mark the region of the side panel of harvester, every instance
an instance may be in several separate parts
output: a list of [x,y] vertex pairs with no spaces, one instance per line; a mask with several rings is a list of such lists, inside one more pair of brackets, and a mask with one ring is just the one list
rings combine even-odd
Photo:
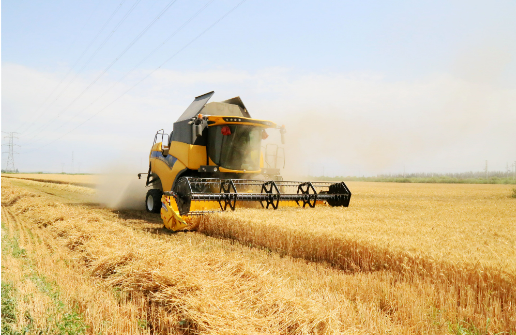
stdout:
[[206,163],[206,147],[173,141],[170,145],[170,147],[164,150],[161,142],[154,144],[149,157],[151,173],[158,177],[161,182],[161,187],[163,191],[171,191],[173,186],[174,181],[179,174],[187,170],[198,170],[200,166]]

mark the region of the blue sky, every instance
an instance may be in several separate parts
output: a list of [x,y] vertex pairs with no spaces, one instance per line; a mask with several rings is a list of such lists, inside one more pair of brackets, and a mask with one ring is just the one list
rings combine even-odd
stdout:
[[[21,148],[16,159],[19,169],[27,171],[60,171],[64,162],[71,170],[71,150],[82,163],[82,172],[99,172],[111,159],[140,167],[147,155],[154,132],[160,128],[168,129],[195,96],[211,90],[216,90],[215,101],[240,95],[254,116],[285,123],[291,137],[287,151],[291,173],[321,173],[324,165],[326,173],[348,175],[399,172],[404,168],[410,172],[456,172],[482,169],[485,159],[494,169],[501,170],[516,159],[516,30],[516,3],[509,1],[391,1],[246,1],[192,43],[188,44],[239,3],[234,0],[193,1],[177,0],[121,57],[116,59],[171,1],[97,0],[93,1],[2,1],[2,131],[19,131]],[[164,45],[163,42],[206,4],[205,9]],[[158,46],[162,46],[143,62],[144,58]]]
[[[393,80],[416,77],[437,71],[450,70],[458,53],[491,44],[512,53],[516,51],[514,35],[516,24],[512,19],[516,11],[516,3],[509,1],[480,2],[470,1],[396,1],[392,2],[372,1],[357,2],[347,1],[258,1],[248,0],[213,30],[166,67],[177,69],[211,69],[214,65],[252,70],[268,67],[288,67],[301,71],[344,72],[374,71],[384,73]],[[72,65],[90,41],[120,3],[120,1],[90,1],[86,2],[68,1],[3,1],[2,40],[3,62],[19,63],[39,69],[58,70],[61,66]],[[120,70],[130,69],[138,58],[142,58],[191,15],[209,1],[192,1],[178,0],[117,65]],[[169,1],[141,1],[87,69],[98,70],[104,66],[150,22]],[[213,1],[203,14],[144,65],[153,67],[196,35],[239,1]],[[136,1],[126,0],[101,37],[107,34]],[[508,84],[514,84],[516,65],[513,61],[505,75]],[[210,50],[209,55],[197,52],[204,49]]]

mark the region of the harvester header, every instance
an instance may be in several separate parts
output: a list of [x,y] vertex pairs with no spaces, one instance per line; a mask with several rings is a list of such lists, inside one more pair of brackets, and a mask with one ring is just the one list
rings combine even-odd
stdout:
[[208,102],[215,92],[210,92],[197,97],[173,125],[173,131],[169,134],[161,130],[156,133],[149,157],[149,168],[145,185],[150,187],[146,197],[146,207],[149,212],[160,212],[166,227],[174,231],[189,229],[189,218],[218,211],[233,210],[238,207],[256,207],[276,209],[280,206],[314,207],[318,205],[341,206],[348,207],[351,193],[344,182],[304,182],[284,181],[279,172],[285,163],[285,151],[280,145],[272,143],[265,143],[269,137],[268,131],[279,130],[282,145],[286,131],[284,126],[280,127],[274,122],[252,118],[239,96],[220,102]]

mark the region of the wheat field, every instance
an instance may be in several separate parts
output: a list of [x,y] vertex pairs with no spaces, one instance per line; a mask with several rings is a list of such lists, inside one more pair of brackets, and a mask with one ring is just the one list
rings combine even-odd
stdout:
[[27,173],[19,173],[17,174],[4,174],[1,176],[5,178],[24,179],[29,180],[46,182],[53,183],[60,183],[73,185],[86,186],[94,186],[98,181],[98,175],[85,175],[61,174]]
[[[10,327],[18,332],[28,328],[33,333],[55,333],[57,329],[75,329],[76,333],[101,334],[234,334],[516,334],[516,232],[516,199],[510,197],[510,188],[503,185],[442,185],[436,184],[348,183],[353,194],[350,208],[287,209],[264,211],[247,209],[204,217],[195,232],[173,234],[163,229],[158,216],[136,211],[112,211],[87,202],[90,190],[86,188],[60,189],[61,185],[30,181],[2,178],[2,303],[4,299],[4,283],[14,303]],[[71,204],[71,196],[80,199]]]

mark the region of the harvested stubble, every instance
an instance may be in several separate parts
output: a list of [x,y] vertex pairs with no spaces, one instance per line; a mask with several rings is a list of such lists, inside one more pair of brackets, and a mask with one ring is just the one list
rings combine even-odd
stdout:
[[[2,281],[12,282],[15,289],[16,324],[10,326],[15,333],[46,334],[64,333],[81,334],[79,330],[86,320],[91,334],[133,334],[142,332],[137,321],[149,309],[145,297],[134,297],[130,299],[122,294],[114,294],[113,290],[95,278],[83,275],[85,269],[77,260],[77,255],[71,254],[69,249],[61,246],[46,229],[41,229],[26,220],[21,220],[4,206],[2,210],[2,221],[7,227],[2,230],[2,235],[7,234],[9,240],[18,242],[20,250],[24,251],[21,258],[4,246],[2,254]],[[70,324],[70,316],[74,316],[75,322]]]
[[347,271],[393,271],[399,274],[400,279],[407,282],[425,281],[433,285],[436,294],[432,303],[437,309],[444,309],[450,299],[456,302],[455,312],[458,317],[467,320],[480,329],[490,322],[496,322],[500,330],[516,329],[516,207],[513,199],[507,196],[508,187],[500,185],[453,185],[353,183],[355,193],[352,206],[348,208],[317,208],[304,211],[286,208],[281,210],[265,212],[261,210],[246,209],[235,212],[211,215],[200,222],[198,230],[208,235],[239,240],[242,244],[260,246],[287,255],[319,262],[325,262]]
[[[103,309],[93,308],[98,314],[93,316],[89,311],[92,304],[91,298],[81,295],[75,283],[64,280],[58,273],[55,278],[68,294],[68,301],[77,306],[84,314],[92,333],[137,333],[141,332],[174,333],[242,333],[297,334],[346,332],[351,333],[374,332],[379,329],[390,329],[402,334],[404,329],[390,321],[382,311],[359,302],[340,301],[337,295],[330,309],[315,293],[314,297],[302,287],[297,288],[287,282],[287,278],[273,275],[260,263],[245,258],[241,251],[230,252],[222,248],[215,248],[199,240],[196,245],[189,239],[157,239],[151,235],[138,232],[79,207],[50,202],[27,191],[11,187],[4,181],[2,188],[2,205],[24,220],[31,229],[43,229],[57,249],[68,250],[69,256],[64,251],[59,254],[65,260],[72,262],[74,268],[85,267],[99,288],[112,287],[125,293],[134,307],[129,310],[140,312],[117,316],[126,321],[111,321],[112,313]],[[146,331],[138,327],[138,319],[145,319]],[[99,301],[100,307],[109,308],[105,301]],[[109,326],[104,325],[105,318],[110,319]],[[52,271],[61,270],[58,265]]]

